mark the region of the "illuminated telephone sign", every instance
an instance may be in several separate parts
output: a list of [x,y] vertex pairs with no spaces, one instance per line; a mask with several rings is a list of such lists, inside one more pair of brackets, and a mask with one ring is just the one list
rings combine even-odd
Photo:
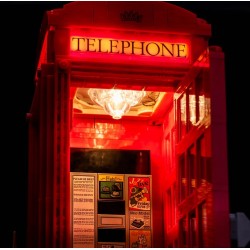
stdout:
[[94,56],[94,54],[100,56],[104,56],[106,57],[111,55],[122,56],[132,56],[138,58],[136,59],[148,57],[162,59],[165,61],[171,59],[177,60],[178,62],[182,62],[186,63],[189,62],[189,48],[188,43],[149,41],[127,40],[112,39],[108,38],[99,38],[76,36],[71,36],[71,51],[74,55],[79,54],[90,55]]

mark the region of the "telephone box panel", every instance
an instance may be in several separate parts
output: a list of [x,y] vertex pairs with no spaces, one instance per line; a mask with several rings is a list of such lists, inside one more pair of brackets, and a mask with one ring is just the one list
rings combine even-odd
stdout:
[[145,175],[101,173],[71,172],[71,219],[72,247],[104,247],[108,248],[137,247],[152,247],[152,196],[151,198],[152,190],[151,175]]
[[95,247],[96,237],[96,216],[97,208],[96,204],[97,188],[97,174],[74,172],[70,174],[71,200],[70,204],[71,206],[71,243],[73,248],[91,248]]
[[127,215],[127,227],[128,247],[137,248],[141,248],[152,247],[152,198],[152,181],[150,175],[126,175],[126,195],[127,205],[126,209]]
[[[124,197],[125,175],[121,174],[99,173],[98,176],[98,216],[97,235],[98,245],[106,246],[118,244],[126,246],[126,226],[125,217],[126,209]],[[105,212],[105,214],[102,213]]]

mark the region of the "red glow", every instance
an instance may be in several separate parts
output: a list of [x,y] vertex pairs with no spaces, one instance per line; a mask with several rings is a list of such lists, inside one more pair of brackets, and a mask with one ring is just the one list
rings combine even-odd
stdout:
[[189,39],[187,37],[175,36],[174,37],[164,36],[157,34],[142,34],[138,35],[134,34],[122,34],[116,32],[98,31],[84,31],[71,30],[70,38],[70,56],[80,58],[85,60],[88,59],[109,60],[126,61],[147,62],[158,62],[184,64],[189,64],[191,61],[191,48]]

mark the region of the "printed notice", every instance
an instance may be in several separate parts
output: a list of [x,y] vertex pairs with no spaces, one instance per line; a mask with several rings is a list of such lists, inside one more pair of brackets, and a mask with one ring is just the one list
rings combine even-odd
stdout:
[[149,210],[151,209],[150,198],[150,178],[148,177],[128,177],[128,191],[129,209],[130,211],[135,210]]
[[72,204],[73,212],[72,210],[73,216],[73,248],[95,248],[95,239],[94,235],[95,231],[94,225],[95,203],[94,199],[95,193],[95,176],[73,175],[72,178]]
[[150,230],[151,228],[151,212],[149,211],[130,211],[129,214],[130,225],[130,229],[144,229]]
[[130,248],[151,248],[151,231],[147,230],[130,230]]
[[109,174],[107,175],[101,174],[98,175],[99,187],[99,199],[123,199],[123,191],[124,175],[117,175]]

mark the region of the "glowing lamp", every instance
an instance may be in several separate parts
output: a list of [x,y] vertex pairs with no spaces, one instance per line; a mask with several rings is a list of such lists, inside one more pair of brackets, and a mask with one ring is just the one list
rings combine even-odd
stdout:
[[129,112],[130,108],[138,104],[142,99],[145,95],[145,91],[124,90],[116,89],[88,89],[88,94],[92,101],[103,108],[105,112],[112,116],[114,120],[115,119],[122,119],[120,118],[128,112]]

